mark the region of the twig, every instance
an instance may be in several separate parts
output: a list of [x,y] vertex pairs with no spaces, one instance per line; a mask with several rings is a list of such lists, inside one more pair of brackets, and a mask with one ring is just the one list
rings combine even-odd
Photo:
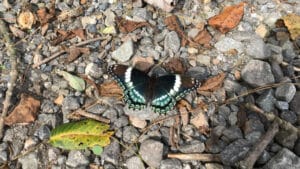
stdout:
[[[62,50],[45,59],[33,65],[32,67],[35,68],[39,67],[39,66],[48,62],[63,54],[67,52],[65,49],[62,49]],[[79,46],[85,45],[89,43],[96,42],[94,41],[102,40],[110,38],[110,36],[106,37],[99,37],[91,39],[81,42],[78,43],[72,46],[80,47]]]
[[263,151],[272,140],[276,134],[279,130],[278,124],[277,122],[273,122],[271,126],[269,128],[267,132],[262,136],[260,140],[256,145],[248,154],[247,158],[240,162],[239,165],[241,169],[246,169],[253,168],[254,165],[256,161],[259,157]]
[[11,105],[11,99],[13,92],[14,87],[16,82],[18,73],[17,70],[17,61],[16,52],[9,35],[9,33],[4,21],[2,20],[0,20],[0,31],[3,36],[4,40],[6,41],[7,55],[9,56],[11,67],[10,75],[10,79],[8,83],[7,84],[7,89],[5,99],[3,103],[3,108],[2,113],[0,119],[0,139],[2,139],[3,135],[4,119],[7,115],[9,106]]
[[[293,68],[295,71],[300,72],[300,68],[295,66],[293,66]],[[288,66],[290,64],[288,63],[283,61],[281,64],[285,66]]]
[[70,114],[77,115],[78,115],[93,119],[98,120],[96,121],[100,121],[106,123],[110,123],[110,120],[99,116],[91,113],[89,113],[81,109],[77,109],[77,110]]
[[270,112],[266,112],[261,109],[255,105],[250,103],[248,103],[244,106],[247,108],[264,116],[270,121],[273,122],[273,121],[277,122],[280,127],[286,130],[287,130],[297,133],[298,136],[300,136],[300,130],[294,126],[290,123],[276,116],[272,113]]
[[221,162],[220,157],[219,159],[219,155],[215,154],[168,154],[167,157],[170,158],[176,158],[182,160],[198,160],[204,162]]

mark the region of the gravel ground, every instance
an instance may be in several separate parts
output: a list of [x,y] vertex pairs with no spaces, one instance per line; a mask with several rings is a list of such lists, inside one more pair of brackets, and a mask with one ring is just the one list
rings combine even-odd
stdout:
[[[41,100],[41,106],[35,122],[25,125],[17,124],[5,127],[4,136],[0,144],[0,164],[7,164],[8,168],[36,169],[41,168],[98,168],[111,169],[118,168],[137,169],[150,168],[173,169],[191,169],[196,168],[205,169],[238,168],[238,162],[245,159],[251,148],[255,147],[272,125],[264,116],[243,107],[244,102],[257,105],[262,111],[271,112],[296,127],[300,126],[300,100],[299,81],[299,75],[300,59],[299,50],[296,43],[290,40],[287,33],[278,31],[275,26],[276,21],[289,13],[300,15],[300,0],[275,1],[271,0],[246,1],[244,16],[236,28],[225,34],[221,34],[216,30],[208,26],[208,30],[212,36],[211,48],[182,46],[179,35],[174,31],[169,31],[163,20],[171,14],[177,15],[184,31],[190,37],[195,35],[195,25],[207,23],[208,18],[217,15],[226,6],[237,4],[242,1],[208,0],[178,1],[174,10],[169,13],[138,0],[132,2],[113,0],[99,0],[85,3],[79,15],[63,20],[55,19],[49,23],[49,28],[43,36],[40,32],[38,24],[29,30],[23,30],[24,35],[23,41],[11,34],[14,43],[18,53],[18,79],[13,93],[12,104],[17,105],[21,93],[29,94]],[[177,119],[170,118],[157,124],[152,123],[156,118],[177,114],[176,110],[163,115],[143,110],[138,112],[129,110],[121,104],[111,107],[100,105],[90,108],[89,112],[102,116],[110,120],[111,129],[116,131],[110,145],[106,146],[101,156],[96,156],[89,150],[80,150],[64,151],[42,142],[49,139],[50,131],[56,126],[69,121],[66,115],[96,98],[89,97],[88,92],[78,92],[71,88],[66,80],[57,74],[55,70],[63,70],[76,75],[83,74],[98,84],[111,80],[107,73],[107,67],[115,63],[131,65],[135,58],[147,58],[155,62],[166,62],[171,58],[180,57],[188,67],[187,73],[202,81],[225,71],[226,76],[222,87],[205,95],[189,94],[185,99],[193,105],[198,100],[202,100],[207,106],[207,112],[210,134],[204,134],[192,124],[180,125],[177,146],[171,143],[170,137]],[[261,154],[255,164],[255,168],[300,168],[300,140],[297,134],[288,130],[280,129]],[[57,45],[51,43],[57,36],[56,29],[72,30],[78,28],[83,28],[87,39],[103,36],[103,39],[80,46],[90,48],[90,54],[83,54],[74,61],[66,63],[67,54],[63,54],[56,58],[35,68],[31,67],[38,61],[51,56],[63,47],[67,48],[72,45],[84,41],[76,36]],[[0,12],[8,26],[17,25],[16,19],[18,15],[27,5],[34,11],[44,6],[50,7],[50,1],[33,0],[29,1],[11,1],[11,8],[3,1],[0,5]],[[152,25],[143,27],[128,33],[121,33],[116,29],[108,36],[100,31],[109,26],[116,26],[116,16],[131,18],[136,21],[146,21]],[[1,66],[0,101],[3,102],[8,85],[10,64],[4,41],[0,39],[0,62]],[[218,154],[221,161],[186,160],[166,157],[171,153]],[[56,1],[55,8],[57,13],[77,8],[85,1],[73,0]],[[229,104],[223,104],[226,99],[240,95],[248,90],[281,82],[285,84],[248,94]],[[26,151],[34,146],[38,147],[30,152],[15,159],[16,155]],[[57,105],[54,101],[59,95],[63,96],[62,105]],[[233,49],[236,51],[233,55],[227,52]],[[158,71],[165,72],[164,68],[158,67]],[[150,125],[147,132],[143,133],[144,129]],[[195,115],[189,114],[191,119]]]

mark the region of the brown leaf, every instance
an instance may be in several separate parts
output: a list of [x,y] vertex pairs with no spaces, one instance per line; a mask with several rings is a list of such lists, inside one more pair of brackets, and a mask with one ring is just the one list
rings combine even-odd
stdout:
[[138,22],[127,20],[123,18],[119,17],[116,18],[117,25],[120,31],[120,32],[125,33],[129,33],[141,27],[148,26],[150,26],[150,24],[146,22]]
[[298,36],[299,38],[300,36],[300,16],[296,14],[290,13],[292,14],[289,14],[282,18],[286,27],[288,28],[290,35],[290,36],[292,40],[296,40]]
[[66,59],[66,63],[70,63],[77,59],[81,54],[88,54],[90,53],[90,49],[88,48],[74,47],[70,47],[72,48],[68,48],[67,52],[69,53],[68,57]]
[[21,12],[18,17],[17,20],[19,26],[23,29],[31,29],[34,24],[36,23],[36,19],[34,14],[30,11],[28,10]]
[[225,78],[226,74],[222,72],[223,73],[218,74],[218,75],[208,79],[197,89],[197,92],[200,93],[202,91],[214,91],[219,88],[220,88],[223,83],[223,82]]
[[11,114],[4,119],[4,123],[7,125],[12,125],[18,123],[28,123],[33,122],[36,118],[37,113],[40,106],[40,101],[28,95],[24,94],[22,94],[21,97],[21,99],[19,103],[12,112]]
[[200,45],[204,45],[204,47],[210,47],[211,45],[210,46],[210,42],[212,38],[212,37],[209,32],[205,29],[203,29],[203,30],[199,32],[193,40],[196,43]]
[[74,38],[76,36],[77,36],[83,40],[85,40],[84,30],[82,29],[76,29],[68,31],[63,30],[59,29],[58,31],[57,29],[58,36],[54,39],[53,40],[50,44],[54,46],[66,40]]
[[47,31],[49,27],[49,24],[47,23],[41,26],[41,35],[45,35],[45,34]]
[[203,111],[200,109],[196,109],[197,111],[194,116],[191,120],[191,124],[193,124],[199,131],[200,132],[203,134],[208,135],[209,129],[208,117],[207,116],[204,111]]
[[166,24],[168,29],[174,31],[176,31],[177,32],[181,39],[181,44],[182,46],[186,46],[188,43],[188,38],[185,34],[183,30],[182,30],[179,22],[177,18],[177,16],[173,15],[166,17],[165,20],[165,24]]
[[9,25],[9,28],[11,32],[12,32],[15,37],[21,38],[21,39],[25,37],[25,32],[19,29],[13,25]]
[[51,5],[49,10],[46,8],[42,8],[37,11],[37,16],[39,23],[40,21],[41,27],[41,34],[44,35],[48,29],[49,25],[49,22],[53,19],[55,18],[55,0],[51,0]]
[[213,17],[208,20],[208,24],[218,30],[222,33],[224,34],[228,32],[237,26],[242,18],[244,13],[244,5],[247,3],[243,2],[242,2],[237,5],[230,6],[225,8],[220,14]]
[[73,29],[72,31],[71,29],[72,33],[73,33],[78,37],[83,40],[87,39],[86,38],[85,36],[84,29]]
[[57,18],[58,18],[58,22],[59,21],[67,20],[67,19],[81,15],[83,12],[83,8],[84,7],[80,6],[69,10],[63,11],[59,14]]
[[105,97],[116,97],[120,99],[123,97],[123,91],[115,81],[110,81],[112,82],[106,82],[102,84],[98,87],[99,91],[99,95]]
[[133,65],[135,65],[134,67],[142,71],[146,72],[154,65],[154,61],[153,57],[148,56],[150,57],[148,57],[137,56],[133,57],[132,61]]
[[146,120],[142,120],[138,118],[133,116],[129,116],[130,124],[131,124],[136,127],[142,129],[146,127],[147,125],[147,124]]
[[187,68],[183,62],[183,60],[179,58],[175,57],[177,58],[173,57],[175,58],[171,58],[168,62],[163,64],[163,66],[167,71],[178,74],[184,74],[185,71],[186,73]]
[[192,109],[191,106],[188,102],[184,100],[180,100],[177,105],[178,110],[180,113],[182,124],[184,126],[188,124],[189,122],[189,113],[191,110]]

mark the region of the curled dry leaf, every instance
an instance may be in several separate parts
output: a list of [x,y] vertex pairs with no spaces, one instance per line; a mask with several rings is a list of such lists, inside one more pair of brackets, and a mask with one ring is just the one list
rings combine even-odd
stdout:
[[241,3],[232,6],[226,7],[225,8],[220,14],[213,17],[208,20],[208,24],[218,30],[222,33],[224,34],[228,32],[237,26],[242,18],[243,17],[244,11],[245,2],[241,2]]
[[19,26],[23,29],[31,29],[34,24],[36,23],[36,19],[34,14],[30,11],[28,10],[21,12],[18,17],[17,20]]
[[208,135],[209,131],[209,127],[208,118],[206,114],[201,108],[198,108],[193,111],[194,112],[194,116],[191,120],[191,124],[192,124],[198,129],[200,133],[207,135]]
[[180,113],[182,124],[184,126],[188,124],[189,122],[189,113],[192,109],[191,105],[186,101],[184,100],[180,100],[177,105],[177,107]]
[[171,12],[174,8],[176,5],[176,0],[145,0],[145,2],[152,5],[162,9],[163,10],[167,12]]
[[68,48],[67,51],[69,54],[67,58],[66,59],[66,63],[70,63],[77,59],[81,54],[88,54],[90,53],[90,49],[89,48],[77,47],[70,47],[72,48]]
[[197,44],[200,45],[204,45],[203,46],[208,48],[211,47],[210,42],[212,38],[212,37],[209,32],[205,29],[204,29],[198,33],[194,39],[193,37],[193,41]]
[[175,58],[176,57],[172,58],[168,61],[169,62],[163,64],[163,66],[167,71],[178,74],[184,74],[182,73],[186,72],[187,68],[183,62],[183,60],[177,57]]
[[19,103],[12,112],[11,114],[4,119],[4,123],[7,125],[12,125],[18,123],[28,123],[33,122],[36,118],[37,113],[40,106],[40,101],[28,95],[24,94],[22,94],[21,97],[21,99]]
[[292,14],[294,13],[286,15],[282,18],[286,27],[288,28],[290,35],[291,39],[294,40],[295,40],[300,37],[300,16],[296,14]]
[[98,87],[99,93],[100,96],[105,97],[116,97],[121,99],[123,96],[123,91],[116,82],[112,81],[110,82],[106,82],[102,84]]
[[225,78],[226,74],[222,72],[223,73],[218,74],[218,75],[208,79],[197,89],[197,92],[200,93],[202,91],[214,91],[219,88],[220,88],[223,83],[223,82]]
[[84,30],[82,29],[76,29],[68,31],[62,30],[58,29],[60,30],[57,30],[58,36],[54,39],[52,40],[51,45],[55,46],[56,45],[66,40],[74,38],[76,36],[83,40],[87,39],[85,37]]
[[117,17],[116,20],[118,28],[121,31],[119,32],[125,33],[129,33],[141,27],[148,26],[150,26],[150,24],[146,22],[138,22],[127,20],[121,17]]

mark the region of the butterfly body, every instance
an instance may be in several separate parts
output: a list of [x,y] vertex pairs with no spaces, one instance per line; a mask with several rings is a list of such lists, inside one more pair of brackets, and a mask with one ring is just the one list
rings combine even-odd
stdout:
[[184,97],[188,93],[193,90],[199,85],[198,81],[188,77],[184,77],[177,74],[173,74],[157,77],[149,76],[145,73],[137,69],[123,65],[113,65],[107,70],[117,82],[124,91],[124,98],[125,102],[129,105],[129,108],[136,109],[142,109],[147,106],[151,107],[155,112],[164,113],[173,109],[177,101]]

